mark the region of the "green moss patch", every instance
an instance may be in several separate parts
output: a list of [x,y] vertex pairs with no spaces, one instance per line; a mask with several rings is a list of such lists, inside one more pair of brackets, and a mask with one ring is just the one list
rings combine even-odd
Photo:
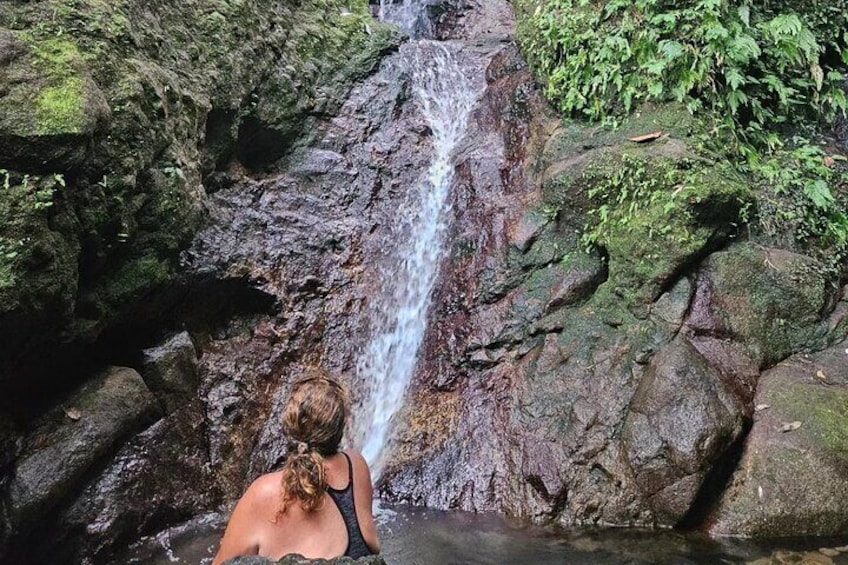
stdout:
[[634,152],[614,152],[604,155],[585,169],[581,181],[596,206],[591,211],[584,238],[585,244],[603,247],[609,255],[610,283],[617,293],[632,305],[657,299],[664,285],[686,265],[691,264],[732,231],[750,197],[750,190],[728,167],[712,164],[696,158],[670,158],[660,153]]
[[83,81],[77,77],[66,79],[61,86],[44,88],[40,93],[37,100],[38,114],[38,127],[37,132],[42,135],[48,135],[63,132],[73,132],[81,130],[85,122],[85,116],[83,108]]
[[36,100],[36,119],[35,134],[40,135],[54,135],[79,133],[86,129],[88,120],[85,96],[85,81],[82,74],[83,62],[81,54],[77,46],[70,41],[63,39],[34,40],[27,34],[20,34],[31,46],[34,67],[46,83],[39,91]]
[[770,396],[769,401],[773,402],[774,407],[780,411],[787,421],[801,421],[803,426],[797,431],[809,440],[811,446],[831,457],[835,457],[848,463],[848,392],[841,390],[833,390],[820,386],[798,383],[794,383],[776,389]]
[[708,262],[708,270],[714,291],[716,312],[723,318],[723,323],[737,339],[746,344],[763,366],[770,366],[797,351],[821,349],[826,344],[827,326],[819,321],[829,299],[829,292],[824,265],[808,257],[782,250],[764,248],[751,244],[744,244],[713,255]]

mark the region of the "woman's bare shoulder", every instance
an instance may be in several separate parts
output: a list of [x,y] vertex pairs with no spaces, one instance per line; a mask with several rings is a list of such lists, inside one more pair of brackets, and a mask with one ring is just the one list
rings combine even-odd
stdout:
[[275,472],[262,475],[253,481],[242,498],[248,500],[254,505],[259,506],[266,506],[272,503],[277,504],[280,498],[281,480],[282,482],[281,472]]
[[367,462],[362,454],[358,450],[352,449],[345,449],[344,452],[349,456],[354,467],[358,466],[368,468]]
[[355,477],[367,477],[369,484],[370,484],[371,479],[369,466],[363,455],[358,451],[354,449],[348,449],[343,451],[350,457],[353,467]]

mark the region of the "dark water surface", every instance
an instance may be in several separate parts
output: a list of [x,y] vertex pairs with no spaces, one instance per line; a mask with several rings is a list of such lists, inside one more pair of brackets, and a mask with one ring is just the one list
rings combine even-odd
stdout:
[[[750,540],[716,539],[693,533],[628,529],[569,529],[548,528],[518,523],[496,516],[454,512],[443,512],[403,506],[379,509],[377,516],[386,561],[390,565],[451,565],[532,564],[536,565],[589,564],[713,564],[754,562],[758,565],[785,563],[848,565],[848,539],[805,539],[756,542]],[[214,513],[140,542],[121,562],[169,565],[173,563],[208,565],[211,561],[223,530],[225,518]]]

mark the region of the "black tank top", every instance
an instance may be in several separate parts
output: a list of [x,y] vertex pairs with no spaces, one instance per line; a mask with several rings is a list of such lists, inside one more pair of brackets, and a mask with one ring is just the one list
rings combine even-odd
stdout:
[[356,513],[353,489],[353,474],[352,463],[349,456],[343,452],[342,453],[348,461],[349,477],[349,482],[345,489],[335,489],[329,486],[327,488],[328,493],[338,508],[343,518],[348,535],[348,546],[344,555],[356,559],[373,554],[366,543],[362,534]]

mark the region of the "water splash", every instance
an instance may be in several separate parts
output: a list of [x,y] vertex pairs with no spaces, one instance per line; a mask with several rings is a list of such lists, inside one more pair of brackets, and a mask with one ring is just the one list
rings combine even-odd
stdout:
[[429,41],[405,45],[405,65],[410,71],[414,98],[433,133],[433,157],[428,169],[417,184],[418,206],[416,214],[409,222],[409,240],[399,245],[395,268],[386,277],[385,286],[389,291],[381,301],[376,334],[357,362],[358,375],[366,388],[362,405],[358,411],[356,442],[371,465],[374,481],[380,476],[384,465],[385,449],[392,419],[402,406],[406,390],[416,367],[419,350],[425,335],[428,305],[445,249],[445,236],[451,216],[449,195],[454,179],[453,150],[466,132],[469,117],[479,95],[479,90],[458,64],[455,45]]
[[419,37],[423,36],[429,27],[427,20],[426,20],[424,0],[380,0],[379,19],[396,25],[413,37]]

